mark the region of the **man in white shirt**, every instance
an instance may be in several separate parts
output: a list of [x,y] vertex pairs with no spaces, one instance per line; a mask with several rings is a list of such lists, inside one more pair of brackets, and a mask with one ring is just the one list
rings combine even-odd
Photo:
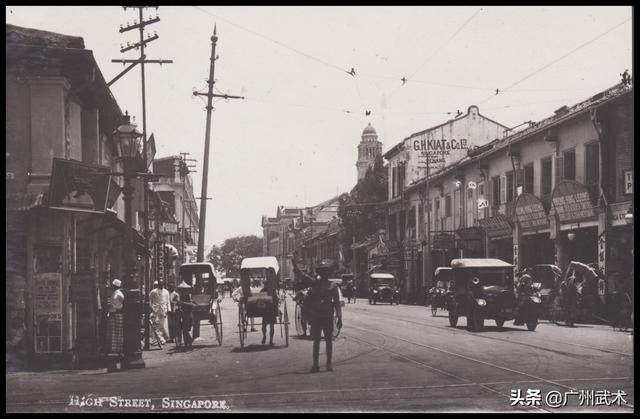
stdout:
[[168,331],[168,319],[167,314],[171,309],[170,294],[164,287],[164,282],[159,280],[157,287],[150,292],[149,299],[152,310],[156,318],[156,322],[158,326],[158,330],[165,342],[170,339]]

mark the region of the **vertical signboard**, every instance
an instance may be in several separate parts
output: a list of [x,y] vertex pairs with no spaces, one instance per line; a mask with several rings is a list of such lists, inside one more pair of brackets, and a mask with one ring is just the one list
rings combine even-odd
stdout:
[[624,174],[624,194],[632,194],[633,192],[633,171],[625,171]]
[[517,277],[519,260],[519,248],[518,244],[514,244],[513,247],[513,253],[514,277],[514,281]]
[[58,272],[54,273],[39,273],[33,275],[34,281],[34,314],[36,322],[35,339],[35,352],[40,353],[62,352],[62,275]]

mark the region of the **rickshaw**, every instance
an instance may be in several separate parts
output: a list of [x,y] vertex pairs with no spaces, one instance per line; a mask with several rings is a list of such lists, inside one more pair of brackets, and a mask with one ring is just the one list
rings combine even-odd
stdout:
[[238,299],[238,324],[241,349],[245,347],[249,319],[267,316],[276,313],[276,324],[280,325],[281,337],[284,331],[285,346],[288,346],[289,336],[288,329],[289,325],[286,298],[278,292],[278,278],[279,266],[276,258],[272,256],[245,258],[241,261],[240,275],[240,285],[242,294]]
[[341,288],[343,296],[348,299],[348,303],[352,299],[354,304],[356,303],[356,293],[354,281],[354,274],[342,274],[341,276],[342,282],[342,286]]
[[220,298],[217,288],[217,282],[214,272],[213,264],[201,262],[199,263],[186,263],[181,265],[179,271],[180,279],[192,287],[192,301],[195,305],[193,309],[193,317],[194,339],[199,337],[200,321],[204,319],[208,320],[214,328],[216,339],[219,345],[222,346],[223,330],[220,302]]
[[398,282],[394,275],[387,273],[371,273],[369,276],[369,304],[375,304],[378,302],[387,302],[398,305],[400,301]]
[[562,275],[561,269],[555,265],[551,264],[537,264],[523,269],[522,274],[528,274],[531,276],[533,284],[532,285],[540,294],[542,301],[542,307],[541,307],[543,316],[548,319],[550,318],[550,308],[556,295],[557,285]]
[[449,321],[451,326],[456,327],[459,316],[466,316],[468,330],[477,332],[484,330],[484,319],[494,319],[499,329],[506,321],[523,317],[527,327],[532,332],[538,325],[538,314],[535,308],[542,301],[536,296],[530,296],[528,300],[519,305],[514,294],[513,281],[513,265],[498,259],[482,258],[463,258],[451,260],[452,275],[451,279],[453,290],[448,299]]
[[561,321],[565,321],[566,325],[571,326],[580,321],[586,321],[590,317],[595,315],[602,314],[604,306],[599,296],[599,287],[604,289],[604,279],[599,276],[595,269],[577,261],[571,261],[560,279],[556,292],[556,296],[552,304],[551,313],[551,320],[557,324]]
[[443,309],[448,309],[446,304],[447,300],[446,296],[447,292],[447,285],[451,279],[451,267],[437,267],[434,276],[435,286],[429,289],[426,296],[426,305],[431,307],[432,316],[436,316],[438,308]]

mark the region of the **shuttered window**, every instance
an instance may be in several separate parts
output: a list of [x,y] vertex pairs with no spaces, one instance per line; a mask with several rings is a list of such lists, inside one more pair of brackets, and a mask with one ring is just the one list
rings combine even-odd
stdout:
[[503,204],[507,202],[507,194],[506,185],[507,181],[506,176],[501,176],[500,179],[500,204]]
[[451,196],[452,195],[448,194],[446,195],[445,196],[445,217],[450,217],[451,215]]
[[562,165],[563,169],[563,174],[562,179],[569,180],[576,180],[576,161],[575,150],[570,150],[563,152],[563,160],[564,160]]
[[585,184],[590,185],[599,184],[599,145],[597,142],[593,142],[586,145],[585,150]]
[[541,183],[540,188],[542,196],[546,196],[550,194],[552,190],[553,185],[552,184],[552,162],[551,157],[541,160]]
[[534,193],[533,188],[534,190],[534,167],[533,163],[525,166],[524,167],[524,178],[523,182],[524,188],[524,192],[533,194]]
[[514,172],[508,172],[505,177],[506,179],[506,203],[509,203],[513,201],[514,191]]
[[494,207],[500,205],[501,201],[500,182],[500,178],[497,176],[492,178],[493,203]]

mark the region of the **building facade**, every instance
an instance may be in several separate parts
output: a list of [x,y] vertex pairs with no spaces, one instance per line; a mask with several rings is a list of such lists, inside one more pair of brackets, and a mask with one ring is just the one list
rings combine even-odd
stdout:
[[[632,212],[633,188],[633,90],[620,84],[575,105],[558,109],[553,115],[509,136],[469,151],[464,159],[417,182],[405,190],[409,200],[416,203],[413,210],[422,214],[413,221],[414,228],[427,237],[429,272],[433,272],[438,266],[448,266],[452,258],[462,257],[495,257],[514,264],[516,271],[535,264],[556,264],[563,270],[571,260],[596,265],[607,275],[616,274],[629,277],[633,269],[632,242],[632,225],[625,223],[625,214]],[[420,221],[429,218],[428,227]],[[431,285],[427,275],[424,286]]]
[[[388,197],[389,212],[386,233],[386,254],[381,254],[377,257],[384,260],[385,268],[395,274],[402,284],[402,299],[408,302],[420,302],[424,292],[423,286],[426,259],[423,254],[426,243],[426,223],[424,199],[412,198],[405,193],[406,189],[425,177],[429,173],[440,171],[466,158],[468,152],[505,136],[508,128],[480,114],[478,106],[469,106],[467,113],[434,127],[412,134],[386,152],[384,156],[388,161],[389,180]],[[466,197],[458,190],[449,199],[453,199],[453,208],[458,208],[457,212],[441,225],[443,231],[454,230],[458,224],[454,224],[454,219],[459,221],[464,213],[459,210]]]
[[[132,282],[125,280],[123,241],[129,228],[124,221],[124,206],[121,191],[124,182],[121,177],[92,175],[96,172],[123,172],[111,133],[123,122],[123,113],[111,93],[90,50],[85,49],[82,38],[14,26],[6,24],[6,193],[7,359],[26,360],[29,368],[73,367],[101,360],[108,297],[112,278],[121,278],[125,284],[142,284],[144,241],[139,231],[133,231],[138,263]],[[103,189],[93,187],[99,183],[89,184],[89,179],[70,174],[76,184],[85,184],[87,189],[77,189],[55,205],[49,189],[53,182],[54,158],[59,168],[80,168],[94,179],[106,179]],[[142,182],[135,181],[134,212],[142,209]]]

